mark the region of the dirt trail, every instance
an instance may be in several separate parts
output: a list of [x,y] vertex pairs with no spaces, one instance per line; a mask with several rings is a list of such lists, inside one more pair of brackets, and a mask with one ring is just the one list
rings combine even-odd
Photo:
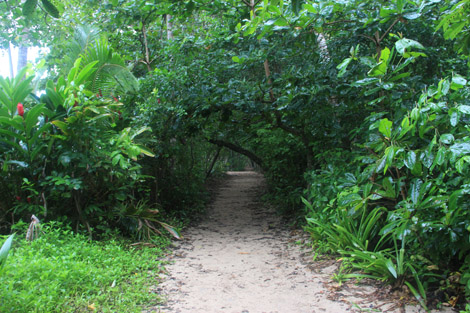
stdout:
[[[283,226],[279,218],[259,202],[265,182],[261,174],[248,172],[229,172],[228,177],[217,190],[216,197],[209,210],[208,217],[196,227],[191,228],[184,232],[185,239],[174,252],[167,268],[168,276],[159,286],[157,292],[167,299],[164,304],[149,311],[155,312],[176,313],[210,313],[215,312],[252,313],[359,312],[358,307],[354,303],[368,311],[405,312],[405,308],[398,309],[393,303],[386,303],[370,300],[371,295],[376,291],[370,287],[347,287],[343,286],[339,289],[331,279],[332,271],[337,268],[335,264],[313,271],[300,245],[294,243],[299,239]],[[420,312],[418,308],[408,308],[406,312]]]

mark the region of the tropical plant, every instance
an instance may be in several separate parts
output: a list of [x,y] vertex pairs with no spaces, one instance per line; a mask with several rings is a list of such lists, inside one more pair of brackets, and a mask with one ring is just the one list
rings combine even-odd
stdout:
[[1,248],[0,249],[0,270],[2,269],[6,262],[9,252],[10,248],[11,250],[11,245],[14,237],[14,233],[13,235],[10,235],[4,243],[3,243]]

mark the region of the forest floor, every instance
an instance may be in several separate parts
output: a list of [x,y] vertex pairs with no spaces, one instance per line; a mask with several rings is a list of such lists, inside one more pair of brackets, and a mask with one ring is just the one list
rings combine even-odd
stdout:
[[[408,313],[415,312],[424,312],[419,306],[405,303],[413,302],[411,297],[403,292],[392,292],[389,287],[379,285],[370,281],[359,284],[352,282],[339,283],[332,278],[340,265],[338,261],[332,259],[312,261],[312,254],[307,243],[309,238],[301,231],[290,229],[275,212],[260,201],[265,188],[263,176],[255,172],[229,172],[215,189],[214,199],[209,208],[207,216],[195,226],[187,229],[183,234],[185,238],[176,245],[174,250],[168,257],[170,262],[166,267],[166,275],[154,291],[164,297],[164,302],[157,307],[149,308],[144,312],[181,313],[210,313],[214,312],[241,313],[265,313],[374,312]],[[447,312],[452,312],[448,307]]]

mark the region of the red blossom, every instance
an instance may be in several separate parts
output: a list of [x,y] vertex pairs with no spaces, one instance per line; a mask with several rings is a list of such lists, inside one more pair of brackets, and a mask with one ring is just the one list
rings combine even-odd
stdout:
[[19,103],[17,105],[18,116],[19,115],[23,117],[24,113],[24,109],[23,104]]
[[21,201],[21,197],[19,196],[15,196],[15,197],[17,201]]
[[115,102],[119,102],[119,100],[115,97],[113,95],[113,98]]
[[26,199],[29,204],[30,204],[32,200],[31,199],[30,197],[26,197],[28,198]]
[[161,101],[158,97],[157,101],[160,105]]

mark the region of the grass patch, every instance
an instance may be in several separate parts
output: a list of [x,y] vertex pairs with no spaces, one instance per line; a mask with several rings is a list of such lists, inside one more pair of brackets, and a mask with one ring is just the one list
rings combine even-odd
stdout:
[[0,272],[0,312],[140,312],[143,307],[159,301],[158,295],[151,292],[150,287],[157,284],[158,274],[162,267],[160,259],[163,253],[164,242],[158,247],[138,249],[130,247],[128,243],[111,240],[104,242],[89,242],[86,236],[73,233],[70,229],[56,223],[51,223],[42,227],[44,233],[36,241],[15,240],[5,265]]

